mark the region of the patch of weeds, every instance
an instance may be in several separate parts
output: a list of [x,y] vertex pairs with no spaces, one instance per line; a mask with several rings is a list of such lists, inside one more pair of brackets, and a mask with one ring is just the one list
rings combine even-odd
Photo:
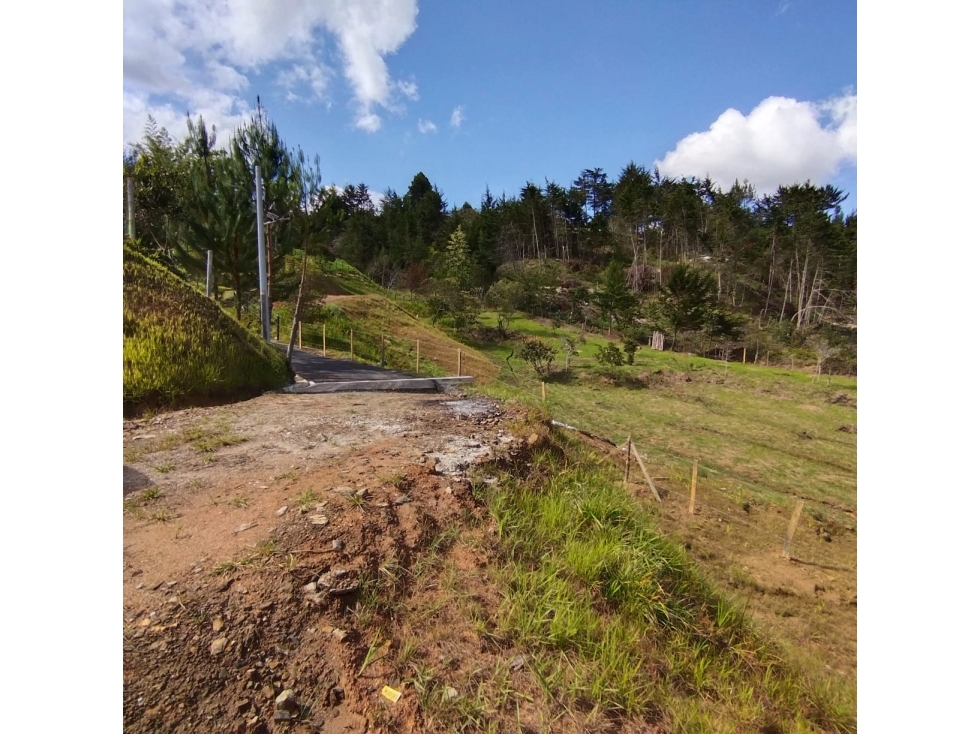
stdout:
[[413,687],[419,699],[422,709],[429,711],[437,699],[436,693],[440,689],[435,671],[432,667],[420,662],[411,664],[414,675],[408,679],[407,684]]
[[398,675],[403,677],[409,668],[420,646],[418,640],[413,637],[406,637],[400,641],[394,659],[394,666]]
[[361,598],[356,604],[352,612],[352,617],[358,627],[362,628],[370,626],[374,621],[376,614],[376,597],[372,597],[372,592],[362,582],[361,589]]
[[159,450],[170,450],[183,443],[184,443],[180,434],[173,433],[175,434],[168,434],[161,442],[159,446]]
[[239,508],[247,508],[249,505],[248,499],[241,495],[237,495],[228,502],[231,506]]
[[123,505],[124,513],[129,514],[138,519],[141,519],[145,516],[140,499],[137,497],[129,497],[124,499]]
[[247,437],[236,435],[221,435],[217,436],[212,436],[193,442],[193,447],[200,453],[209,453],[214,451],[221,447],[234,445],[246,441]]
[[185,430],[175,439],[181,443],[190,443],[198,453],[211,453],[222,447],[234,445],[246,441],[248,437],[231,433],[230,426],[226,423],[220,423],[215,427],[196,426]]
[[255,545],[251,551],[237,556],[230,560],[222,562],[216,565],[214,571],[215,575],[223,575],[246,568],[252,568],[261,566],[277,553],[277,547],[274,539],[270,538]]
[[389,484],[399,490],[404,490],[406,481],[406,478],[403,473],[398,472],[389,476],[382,478],[382,484]]
[[145,518],[144,506],[148,503],[158,500],[164,496],[162,490],[155,486],[151,486],[138,494],[124,498],[123,505],[124,512],[130,514],[139,519]]
[[364,671],[374,660],[386,643],[378,645],[378,641],[380,638],[380,632],[376,632],[374,637],[369,646],[363,662],[358,672],[358,676],[362,675]]
[[167,523],[177,518],[177,515],[166,509],[161,509],[151,515],[152,520],[159,523]]
[[202,479],[196,478],[190,482],[189,486],[194,489],[200,489],[204,488],[205,484]]
[[165,463],[155,466],[155,470],[163,474],[170,473],[176,469],[176,464],[173,462],[165,462]]
[[288,480],[293,481],[299,478],[299,473],[294,470],[275,476],[275,481],[283,480],[284,479]]
[[307,489],[302,492],[297,499],[297,507],[301,510],[307,510],[311,507],[316,505],[321,499],[319,494],[313,490]]

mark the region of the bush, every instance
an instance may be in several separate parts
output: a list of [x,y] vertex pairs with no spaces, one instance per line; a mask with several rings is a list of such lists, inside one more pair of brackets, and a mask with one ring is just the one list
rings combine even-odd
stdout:
[[538,339],[534,339],[525,343],[519,351],[518,356],[522,359],[530,363],[539,376],[543,377],[550,373],[550,366],[556,356],[556,350]]
[[599,363],[608,366],[621,366],[623,363],[623,354],[615,344],[610,343],[606,346],[599,349],[597,357]]

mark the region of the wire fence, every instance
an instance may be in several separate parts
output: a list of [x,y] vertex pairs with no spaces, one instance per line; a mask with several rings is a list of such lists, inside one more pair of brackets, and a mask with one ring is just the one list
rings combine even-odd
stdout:
[[[788,488],[780,489],[769,486],[757,486],[713,468],[705,467],[684,457],[671,457],[671,461],[663,462],[656,458],[670,452],[641,439],[638,443],[652,450],[642,454],[632,437],[622,444],[578,426],[570,425],[556,417],[550,421],[552,426],[581,433],[596,441],[620,468],[629,487],[645,486],[645,478],[637,469],[632,457],[638,456],[650,478],[651,489],[678,524],[695,530],[705,522],[715,520],[726,525],[725,532],[736,534],[744,543],[727,543],[727,547],[737,554],[736,546],[751,548],[750,553],[756,553],[759,545],[777,552],[786,562],[817,566],[837,572],[855,572],[855,510],[819,498],[803,497]],[[515,372],[503,371],[491,386],[520,394],[523,400],[545,406],[553,414],[556,408],[547,401],[548,384]]]
[[[324,320],[316,323],[299,322],[295,347],[334,358],[363,362],[422,377],[471,376],[478,383],[485,383],[494,379],[498,371],[487,359],[467,348],[451,347],[434,337],[419,334],[418,338],[410,339],[358,326],[352,326],[350,321],[340,318]],[[279,343],[287,343],[291,337],[292,322],[277,314],[271,321],[272,338]]]

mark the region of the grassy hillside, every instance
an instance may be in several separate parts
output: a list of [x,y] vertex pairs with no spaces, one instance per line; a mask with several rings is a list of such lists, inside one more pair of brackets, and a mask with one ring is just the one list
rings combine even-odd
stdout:
[[[856,381],[751,364],[727,363],[678,353],[639,349],[633,366],[607,367],[596,361],[598,349],[610,340],[590,334],[581,342],[566,371],[561,336],[576,337],[575,329],[557,328],[536,320],[520,317],[511,323],[512,338],[482,348],[500,364],[526,339],[538,338],[559,351],[546,382],[546,401],[541,396],[541,378],[524,362],[514,356],[488,390],[491,394],[539,406],[554,419],[608,439],[621,448],[631,436],[664,500],[644,503],[642,511],[651,529],[684,545],[715,586],[750,610],[752,622],[786,649],[785,655],[813,680],[834,678],[840,689],[834,696],[841,714],[854,706],[856,687],[856,600],[857,490]],[[805,502],[788,560],[781,557],[789,519],[799,499]],[[634,463],[629,487],[636,497],[652,497]],[[624,470],[624,453],[605,445],[603,462]],[[694,461],[699,465],[694,514],[688,510]],[[496,323],[494,314],[483,314],[484,324]]]
[[169,407],[216,402],[253,396],[288,383],[292,373],[284,356],[239,325],[218,307],[162,267],[128,248],[124,248],[123,275],[123,391],[124,413],[131,414],[146,408]]
[[664,535],[654,504],[638,498],[622,485],[620,472],[573,435],[552,430],[523,466],[502,474],[499,482],[480,489],[498,525],[497,580],[504,588],[495,632],[532,654],[534,668],[545,690],[567,710],[616,712],[632,723],[657,724],[668,731],[725,732],[768,732],[851,731],[855,729],[854,689],[845,680],[830,680],[821,668],[809,669],[787,659],[783,647],[758,627],[742,603],[712,585],[681,546]]

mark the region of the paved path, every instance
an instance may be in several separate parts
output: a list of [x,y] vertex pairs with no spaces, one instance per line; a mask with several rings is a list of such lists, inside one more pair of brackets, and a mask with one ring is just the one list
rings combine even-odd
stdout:
[[[309,351],[294,348],[291,361],[293,370],[310,384],[290,386],[287,390],[293,392],[391,391],[436,392],[451,386],[473,382],[471,377],[437,378],[423,378],[363,363],[326,357]],[[275,343],[284,352],[286,344]]]
[[[415,376],[359,362],[329,358],[309,351],[294,348],[291,361],[293,369],[297,374],[308,381],[319,383],[376,380],[405,379],[414,378]],[[287,345],[276,344],[284,352]]]

